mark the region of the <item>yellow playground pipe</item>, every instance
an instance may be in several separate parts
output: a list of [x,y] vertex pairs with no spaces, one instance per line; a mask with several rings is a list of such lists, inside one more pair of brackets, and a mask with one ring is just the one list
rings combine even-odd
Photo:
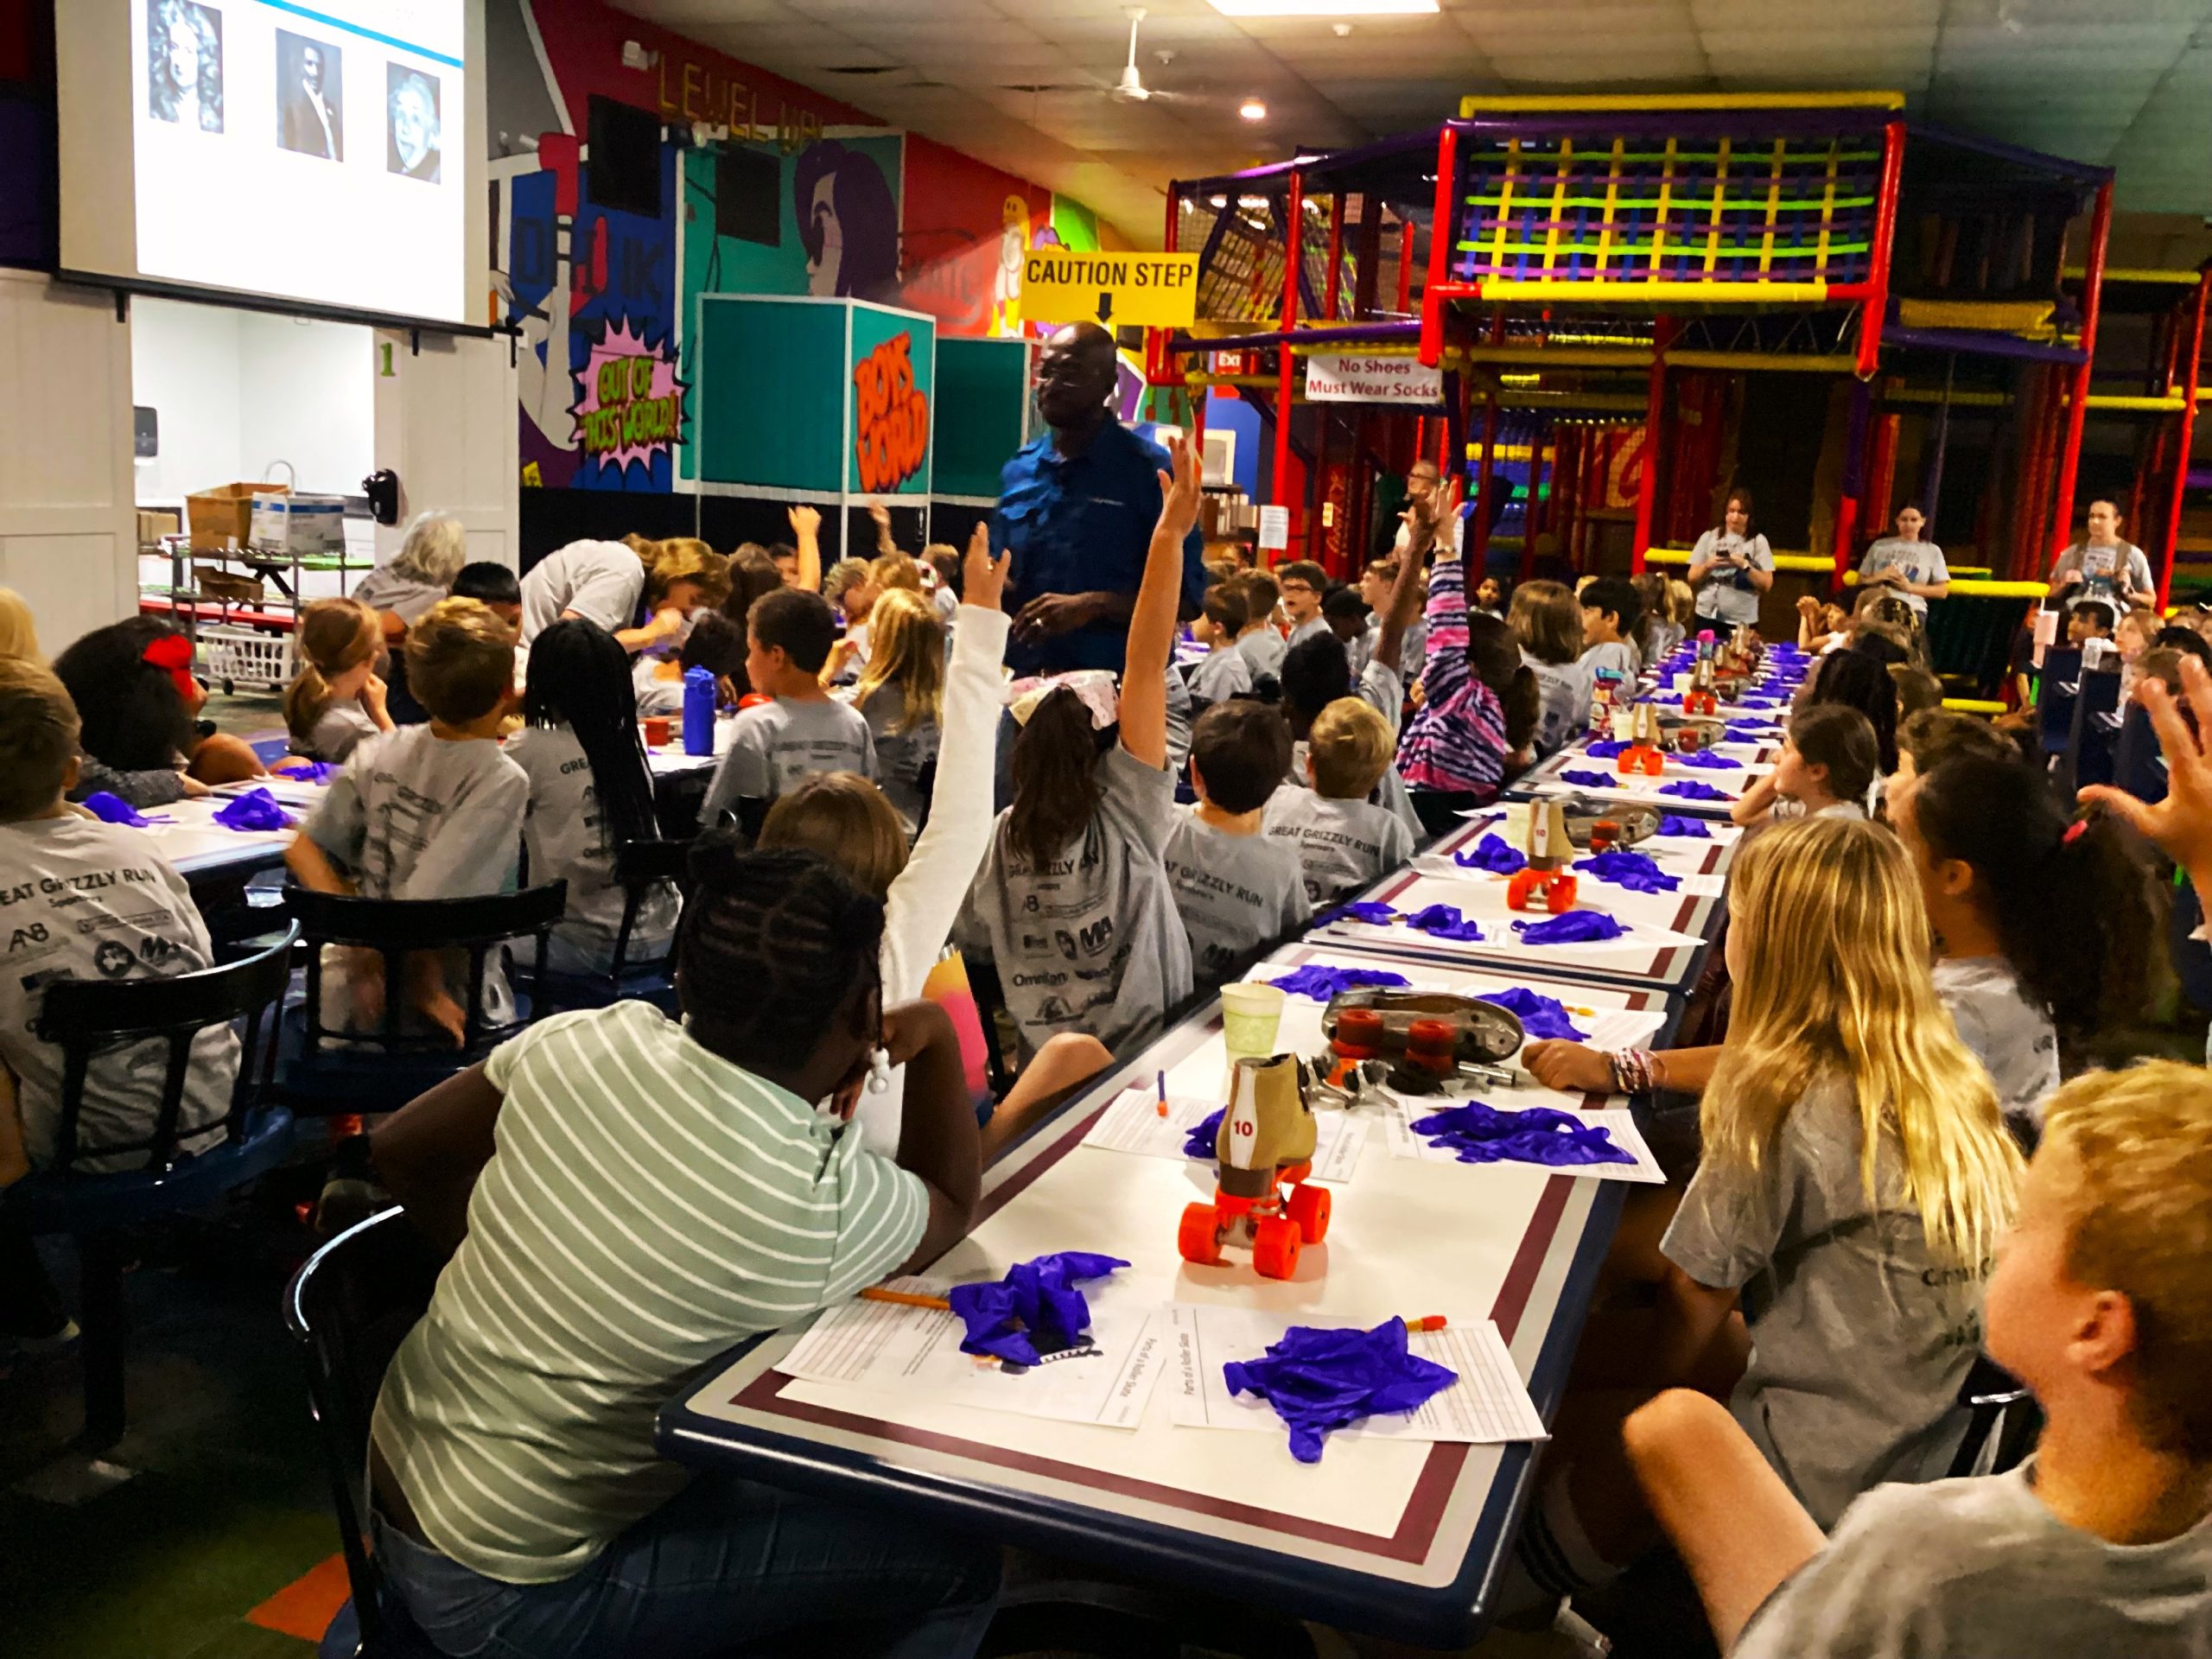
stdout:
[[1467,119],[1484,113],[1596,112],[1609,111],[1707,111],[1721,110],[1769,110],[1874,108],[1899,111],[1905,105],[1903,93],[1893,91],[1848,92],[1642,94],[1611,95],[1466,95],[1461,99],[1460,116]]

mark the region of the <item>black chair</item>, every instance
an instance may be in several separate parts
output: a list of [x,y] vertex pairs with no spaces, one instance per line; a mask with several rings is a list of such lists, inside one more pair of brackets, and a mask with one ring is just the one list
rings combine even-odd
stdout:
[[2066,753],[2072,730],[2074,709],[2082,677],[2081,651],[2054,648],[2046,652],[2038,682],[2037,705],[2038,741],[2044,755],[2056,760]]
[[625,890],[625,905],[610,966],[605,972],[574,972],[541,969],[531,976],[534,996],[541,1011],[596,1008],[623,1000],[646,1000],[672,1014],[676,1010],[672,951],[645,963],[632,963],[629,959],[630,947],[639,912],[655,886],[671,883],[689,900],[689,841],[652,840],[623,842],[615,853],[614,880]]
[[1986,1356],[1977,1357],[1959,1398],[1969,1414],[1969,1426],[1948,1472],[1953,1478],[2002,1474],[2017,1466],[2034,1448],[2044,1419],[2031,1393]]
[[2113,784],[2123,791],[2149,804],[2164,799],[2170,783],[2159,744],[2147,709],[2133,703],[2123,712],[2113,756]]
[[[528,998],[518,992],[512,1018],[495,1022],[484,1017],[483,993],[492,952],[520,939],[535,939],[534,963],[542,963],[547,933],[564,911],[567,884],[558,881],[508,894],[449,899],[382,900],[291,890],[305,960],[305,999],[284,1016],[276,1086],[281,1098],[302,1116],[391,1111],[474,1062],[529,1025],[531,1012]],[[404,965],[410,952],[461,950],[468,956],[463,1039],[457,1046],[448,1033],[407,1018]],[[373,1031],[327,1021],[323,1007],[325,944],[376,952],[385,984],[380,1020]]]
[[335,1618],[319,1649],[326,1659],[410,1659],[435,1653],[384,1585],[379,1568],[364,1543],[369,1514],[365,1475],[371,1419],[382,1378],[400,1343],[429,1306],[442,1263],[399,1208],[391,1208],[360,1222],[319,1249],[296,1272],[284,1293],[284,1320],[305,1356],[311,1409],[319,1429],[352,1597]]
[[[63,1049],[58,1142],[53,1163],[0,1194],[0,1217],[29,1235],[70,1234],[80,1254],[85,1409],[83,1444],[92,1450],[112,1445],[125,1429],[124,1275],[128,1255],[121,1230],[207,1206],[278,1165],[290,1148],[290,1114],[264,1103],[275,1020],[288,986],[293,930],[243,960],[188,974],[110,981],[63,980],[47,987],[35,1027],[39,1036]],[[127,1141],[96,1141],[80,1135],[80,1120],[91,1063],[99,1055],[157,1040],[168,1047],[161,1098],[150,1133]],[[179,1122],[194,1040],[205,1029],[238,1021],[244,1024],[238,1067],[227,1113],[214,1124],[190,1127]],[[83,1166],[120,1160],[137,1163],[116,1173],[92,1173]],[[188,1150],[213,1133],[218,1142]]]
[[2065,753],[2057,764],[2059,786],[2069,795],[2079,787],[2113,781],[2117,734],[2120,722],[2119,692],[2120,676],[2116,669],[2082,674],[2073,707]]

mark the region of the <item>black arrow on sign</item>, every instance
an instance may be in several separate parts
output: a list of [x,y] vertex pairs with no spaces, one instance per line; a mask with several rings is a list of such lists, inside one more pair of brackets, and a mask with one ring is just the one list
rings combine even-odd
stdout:
[[1096,316],[1103,326],[1109,321],[1112,314],[1112,296],[1110,291],[1101,291]]

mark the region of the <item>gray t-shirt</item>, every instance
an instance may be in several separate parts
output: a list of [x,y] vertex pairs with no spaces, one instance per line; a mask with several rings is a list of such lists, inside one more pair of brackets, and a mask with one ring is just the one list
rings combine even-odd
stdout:
[[904,732],[893,729],[905,715],[905,696],[897,686],[887,683],[878,688],[865,704],[858,706],[873,737],[879,785],[912,835],[924,817],[928,804],[920,785],[923,774],[937,760],[941,732],[937,720],[927,717]]
[[[527,728],[506,741],[505,752],[529,778],[529,796],[523,831],[533,886],[565,879],[568,885],[563,916],[549,939],[550,965],[558,969],[602,973],[611,968],[626,901],[626,890],[615,883],[615,845],[605,822],[591,765],[571,728]],[[668,953],[680,910],[680,899],[672,883],[654,883],[641,899],[628,944],[627,962],[639,964],[664,957]]]
[[[1949,571],[1942,549],[1933,543],[1891,537],[1878,539],[1869,547],[1859,570],[1862,579],[1892,569],[1905,581],[1925,585],[1939,584],[1949,582]],[[1889,591],[1923,617],[1926,616],[1928,601],[1923,596],[1890,588]]]
[[1723,1166],[1709,1157],[1700,1166],[1661,1244],[1662,1254],[1697,1283],[1714,1288],[1740,1288],[1754,1348],[1730,1405],[1739,1423],[1822,1529],[1831,1528],[1854,1497],[1885,1481],[1940,1478],[1963,1427],[1956,1398],[1981,1344],[1981,1299],[1987,1262],[1963,1268],[1932,1255],[1903,1184],[1894,1131],[1885,1131],[1876,1158],[1877,1201],[1870,1201],[1861,1177],[1861,1119],[1847,1083],[1832,1077],[1815,1084],[1789,1110],[1757,1172]]
[[2081,1659],[2201,1659],[2212,1651],[2212,1518],[2162,1543],[2118,1546],[2064,1523],[2037,1498],[2033,1459],[2002,1475],[1876,1488],[1851,1504],[1825,1548],[1777,1589],[1743,1629],[1732,1659],[2017,1659],[2034,1654]]
[[350,597],[380,612],[391,613],[410,627],[431,607],[449,596],[448,589],[399,574],[388,563],[370,570],[354,588]]
[[1311,910],[1295,848],[1262,834],[1235,835],[1202,821],[1194,807],[1177,814],[1166,842],[1165,865],[1189,942],[1197,980],[1204,987],[1219,983],[1262,947],[1310,919]]
[[1548,756],[1571,741],[1586,715],[1587,687],[1577,664],[1552,664],[1537,658],[1523,648],[1521,661],[1534,674],[1539,688],[1541,712],[1535,746],[1538,756]]
[[2012,966],[2002,956],[1937,959],[1932,968],[1935,988],[1952,1014],[1961,1039],[1988,1070],[2007,1118],[2033,1129],[2040,1127],[2044,1103],[2060,1084],[2058,1044],[2054,1025],[2044,1012],[2033,1005]]
[[[66,979],[118,981],[194,972],[214,965],[209,936],[186,882],[164,859],[148,832],[70,815],[0,823],[0,937],[6,940],[5,971],[0,971],[0,1059],[16,1075],[27,1151],[34,1169],[48,1166],[57,1154],[63,1066],[62,1051],[33,1033],[46,985]],[[81,1099],[77,1145],[88,1147],[142,1140],[153,1131],[167,1067],[167,1043],[151,1041],[97,1055],[92,1060]],[[227,1023],[203,1029],[194,1039],[178,1122],[187,1130],[217,1122],[227,1112],[239,1057],[239,1039]],[[79,1160],[71,1166],[92,1173],[141,1167],[141,1155]],[[210,1137],[184,1135],[178,1144],[186,1151],[201,1151]]]
[[701,825],[711,829],[718,816],[744,798],[772,799],[814,773],[848,771],[874,780],[879,775],[875,739],[866,717],[849,705],[831,699],[799,701],[779,697],[741,711],[734,721],[729,746],[721,759],[702,809]]
[[1610,641],[1590,646],[1581,653],[1575,666],[1585,685],[1584,696],[1586,719],[1590,687],[1594,686],[1597,671],[1603,668],[1618,677],[1618,690],[1624,696],[1631,693],[1642,670],[1634,645],[1624,641]]
[[1262,819],[1262,834],[1295,847],[1309,901],[1317,906],[1332,902],[1410,862],[1415,837],[1390,809],[1366,801],[1325,798],[1311,789],[1285,785],[1270,797]]
[[1085,1032],[1120,1054],[1130,1054],[1159,1033],[1166,1011],[1189,995],[1193,987],[1190,948],[1164,867],[1165,846],[1173,815],[1173,775],[1141,762],[1117,744],[1098,760],[1099,806],[1086,824],[1057,856],[1038,868],[1008,844],[1007,814],[1002,813],[954,935],[962,947],[988,952],[995,963],[1025,1062],[1052,1037],[1064,1032]]
[[346,763],[359,743],[379,734],[379,728],[357,698],[333,702],[314,725],[305,753],[319,761],[333,764]]
[[1304,622],[1294,626],[1285,639],[1285,651],[1310,639],[1323,636],[1330,632],[1325,618],[1318,615]]
[[502,892],[512,877],[530,791],[529,777],[493,741],[445,741],[427,726],[404,727],[361,742],[304,830],[319,848],[355,875],[362,896],[373,899],[419,899],[481,896]]
[[682,677],[668,678],[660,676],[661,659],[642,654],[632,667],[632,679],[637,713],[639,718],[679,714],[683,709],[685,689]]
[[1718,554],[1732,555],[1738,563],[1709,571],[1699,585],[1694,610],[1697,617],[1736,626],[1758,622],[1762,594],[1751,583],[1750,569],[1770,572],[1775,569],[1773,556],[1764,536],[1756,534],[1747,538],[1728,532],[1709,530],[1701,535],[1692,553],[1692,563],[1707,562]]
[[2053,581],[2077,569],[2083,573],[2083,580],[2063,593],[2069,608],[2089,599],[2101,600],[2113,607],[2116,615],[2126,609],[2120,596],[2120,577],[2124,569],[2127,589],[2137,593],[2154,592],[2155,585],[2147,557],[2140,548],[2124,542],[2103,546],[2075,543],[2066,549],[2052,569]]
[[521,644],[528,645],[566,612],[574,612],[611,632],[632,626],[643,591],[645,568],[638,556],[621,542],[581,540],[561,548],[534,566],[521,580]]
[[1235,642],[1236,650],[1243,655],[1255,679],[1264,676],[1280,677],[1282,664],[1287,652],[1287,641],[1270,626],[1262,626],[1242,636]]
[[1166,672],[1165,694],[1166,743],[1168,772],[1173,776],[1182,778],[1192,747],[1194,716],[1192,697],[1187,683],[1172,660]]
[[1193,666],[1187,684],[1192,700],[1211,704],[1249,693],[1253,687],[1251,668],[1243,651],[1233,647],[1214,650]]

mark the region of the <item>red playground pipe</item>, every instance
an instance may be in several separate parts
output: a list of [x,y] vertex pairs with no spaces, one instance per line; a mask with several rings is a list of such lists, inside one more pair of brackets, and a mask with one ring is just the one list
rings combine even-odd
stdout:
[[2162,613],[2168,605],[2173,571],[2177,562],[2179,534],[2190,466],[2200,378],[2208,295],[2212,293],[2212,266],[2201,276],[2194,301],[2186,362],[2183,375],[2184,400],[2180,416],[2177,450],[2175,459],[2164,548],[2165,555],[2158,582],[2158,606]]
[[2060,455],[2055,513],[2056,545],[2051,550],[2052,563],[2069,543],[2080,448],[2087,409],[2101,307],[2101,292],[2110,221],[2113,188],[2109,176],[2098,188],[2092,213],[2083,284],[2082,320],[2080,343],[2084,359],[2075,367]]
[[1631,575],[1641,575],[1644,570],[1651,538],[1656,497],[1660,448],[1662,441],[1666,376],[1665,354],[1674,335],[1673,320],[1661,316],[1655,324],[1654,353],[1649,373],[1643,457],[1631,547]]
[[[1286,242],[1284,282],[1280,326],[1283,337],[1277,344],[1279,363],[1271,495],[1272,504],[1293,510],[1288,485],[1291,455],[1291,425],[1294,404],[1295,359],[1288,340],[1298,321],[1299,283],[1302,257],[1304,198],[1302,174],[1294,168],[1290,174],[1286,207]],[[1286,541],[1286,547],[1297,540],[1294,529]]]
[[[1861,321],[1854,372],[1861,381],[1871,378],[1878,368],[1880,342],[1885,323],[1894,225],[1899,194],[1905,129],[1903,121],[1892,121],[1885,125],[1882,165],[1868,277],[1861,303]],[[1840,289],[1831,290],[1831,298],[1846,296]]]
[[[1452,240],[1453,197],[1456,186],[1457,128],[1446,124],[1440,136],[1427,277],[1422,299],[1419,359],[1425,367],[1437,367],[1441,362],[1444,338],[1445,307],[1451,296],[1446,285],[1449,251]],[[1294,172],[1294,191],[1298,175]]]

